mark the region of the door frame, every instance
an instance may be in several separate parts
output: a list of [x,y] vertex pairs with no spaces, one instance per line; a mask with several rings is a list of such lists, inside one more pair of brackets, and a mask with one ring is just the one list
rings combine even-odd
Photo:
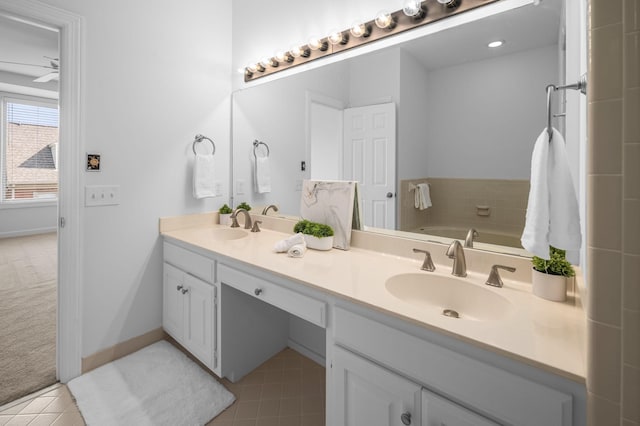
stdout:
[[82,257],[82,245],[81,234],[83,215],[81,192],[85,176],[81,173],[84,127],[82,113],[83,109],[84,79],[84,18],[75,14],[35,0],[0,0],[0,14],[26,23],[56,29],[59,33],[60,73],[59,96],[60,120],[58,137],[66,143],[60,144],[59,159],[58,232],[58,304],[57,315],[56,354],[57,378],[64,383],[81,374],[81,337],[82,311],[81,307]]

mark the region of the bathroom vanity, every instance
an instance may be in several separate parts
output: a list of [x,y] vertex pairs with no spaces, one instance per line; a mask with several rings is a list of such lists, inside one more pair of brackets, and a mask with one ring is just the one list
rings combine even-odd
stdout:
[[[298,317],[325,336],[324,354],[326,370],[326,423],[331,426],[384,424],[403,425],[586,425],[584,338],[584,314],[579,306],[546,301],[533,297],[526,283],[506,279],[503,289],[484,286],[485,272],[471,269],[484,263],[472,257],[468,276],[459,283],[450,277],[450,263],[435,254],[436,272],[420,271],[421,261],[408,250],[404,257],[354,246],[350,251],[332,250],[328,252],[309,251],[299,260],[271,251],[274,243],[288,235],[269,228],[257,233],[215,225],[215,214],[161,219],[160,231],[164,238],[164,291],[163,324],[165,330],[216,374],[235,382],[289,344],[289,315]],[[442,281],[469,291],[471,300],[460,302],[460,318],[443,316],[441,310],[417,297],[405,297],[390,285],[399,278]],[[445,247],[411,240],[385,241],[400,248],[414,246],[434,252]],[[518,260],[496,254],[481,254],[505,265]]]

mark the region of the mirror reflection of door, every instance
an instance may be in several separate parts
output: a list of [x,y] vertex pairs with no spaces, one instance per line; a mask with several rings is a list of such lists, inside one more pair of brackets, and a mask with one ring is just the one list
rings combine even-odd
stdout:
[[395,229],[395,195],[396,134],[395,103],[390,103],[345,109],[344,114],[344,163],[343,172],[344,180],[358,180],[365,226],[387,229]]

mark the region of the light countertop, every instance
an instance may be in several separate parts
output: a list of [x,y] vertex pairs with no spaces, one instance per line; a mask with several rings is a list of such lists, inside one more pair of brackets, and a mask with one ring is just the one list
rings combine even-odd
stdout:
[[[586,319],[582,309],[570,303],[552,302],[533,296],[530,284],[511,280],[503,273],[504,288],[495,288],[484,285],[486,274],[470,270],[464,280],[501,295],[510,301],[512,307],[506,316],[497,320],[479,321],[449,318],[435,312],[419,308],[395,297],[386,290],[385,281],[395,274],[420,272],[421,261],[354,247],[347,251],[333,249],[329,251],[308,250],[303,258],[292,258],[283,253],[273,253],[274,243],[290,235],[264,228],[261,233],[250,233],[244,238],[222,241],[214,238],[214,230],[228,226],[192,223],[196,226],[179,229],[164,228],[161,235],[219,255],[225,256],[297,282],[301,284],[366,306],[438,332],[455,337],[477,346],[562,376],[579,383],[585,383],[586,371],[585,349],[586,333]],[[426,276],[430,274],[450,276],[451,265],[436,264],[436,273],[423,272]]]

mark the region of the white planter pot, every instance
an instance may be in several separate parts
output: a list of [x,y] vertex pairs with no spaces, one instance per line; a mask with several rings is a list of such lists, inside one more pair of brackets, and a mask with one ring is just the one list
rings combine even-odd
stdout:
[[229,225],[230,223],[230,219],[231,213],[227,214],[219,214],[219,224],[224,225]]
[[566,300],[567,286],[567,277],[543,273],[533,269],[532,272],[532,288],[533,294],[541,298],[548,300],[562,302]]
[[305,234],[304,235],[305,242],[308,248],[318,250],[330,250],[333,246],[333,236],[329,237],[318,238],[314,236]]

